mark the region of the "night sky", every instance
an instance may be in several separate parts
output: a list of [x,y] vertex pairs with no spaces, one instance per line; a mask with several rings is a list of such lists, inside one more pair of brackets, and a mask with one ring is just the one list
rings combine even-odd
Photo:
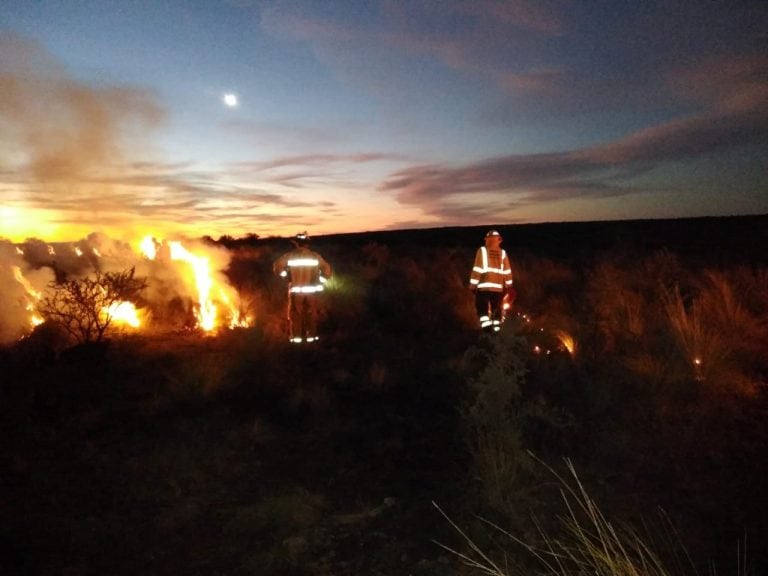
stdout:
[[72,241],[94,231],[131,239],[146,233],[190,235],[288,235],[306,229],[312,234],[462,225],[768,213],[768,3],[764,1],[579,2],[554,0],[268,1],[63,1],[5,0],[0,7],[0,238],[18,241],[31,237]]

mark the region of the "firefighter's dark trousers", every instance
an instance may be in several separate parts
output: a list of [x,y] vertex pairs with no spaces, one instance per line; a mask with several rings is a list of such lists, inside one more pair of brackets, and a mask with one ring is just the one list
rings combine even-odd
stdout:
[[317,339],[317,327],[319,303],[317,294],[290,293],[289,297],[290,301],[288,311],[289,334],[291,342],[310,342]]
[[481,328],[486,331],[499,331],[502,321],[502,308],[503,292],[497,292],[476,290],[475,299],[476,308]]

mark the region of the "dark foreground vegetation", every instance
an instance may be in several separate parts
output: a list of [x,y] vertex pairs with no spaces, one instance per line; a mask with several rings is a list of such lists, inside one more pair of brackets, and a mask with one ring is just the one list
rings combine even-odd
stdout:
[[[486,229],[466,228],[319,237],[313,244],[336,268],[318,347],[289,346],[283,331],[284,288],[271,274],[271,263],[288,245],[279,239],[222,239],[234,256],[228,273],[257,320],[254,327],[205,337],[190,331],[153,330],[139,335],[114,334],[105,342],[68,348],[45,324],[29,337],[0,351],[0,574],[359,575],[432,575],[535,572],[544,569],[527,548],[500,530],[544,549],[568,541],[567,512],[555,472],[568,479],[570,461],[584,490],[612,526],[631,525],[673,574],[765,572],[768,560],[763,544],[768,540],[768,389],[768,217],[500,227],[513,263],[518,295],[513,314],[497,337],[479,335],[466,285],[474,252]],[[471,555],[470,540],[499,565],[499,572],[479,572],[440,544]],[[588,573],[584,566],[568,565],[548,573]],[[617,559],[605,574],[629,574]]]

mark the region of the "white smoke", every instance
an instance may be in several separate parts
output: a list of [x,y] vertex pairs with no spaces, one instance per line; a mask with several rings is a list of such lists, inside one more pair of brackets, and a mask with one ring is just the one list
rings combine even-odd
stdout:
[[[42,293],[46,287],[55,277],[51,268],[32,268],[12,242],[0,239],[0,344],[6,344],[27,335],[32,329],[32,321],[33,311],[29,309],[36,304],[36,298],[33,293]],[[17,278],[20,274],[23,282]]]

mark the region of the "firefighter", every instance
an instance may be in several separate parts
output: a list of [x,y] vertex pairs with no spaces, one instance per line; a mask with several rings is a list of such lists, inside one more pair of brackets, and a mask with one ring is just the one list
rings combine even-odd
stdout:
[[288,299],[287,314],[290,343],[314,342],[318,340],[317,325],[319,304],[318,299],[323,291],[325,283],[332,275],[331,267],[322,256],[309,248],[309,238],[306,231],[295,236],[292,240],[294,248],[280,257],[274,264],[274,273],[288,281]]
[[481,329],[488,332],[498,332],[504,319],[504,303],[505,293],[512,295],[512,272],[509,260],[505,250],[501,248],[502,238],[498,230],[489,230],[485,236],[485,245],[477,250],[470,278],[469,286],[475,296],[475,303]]

